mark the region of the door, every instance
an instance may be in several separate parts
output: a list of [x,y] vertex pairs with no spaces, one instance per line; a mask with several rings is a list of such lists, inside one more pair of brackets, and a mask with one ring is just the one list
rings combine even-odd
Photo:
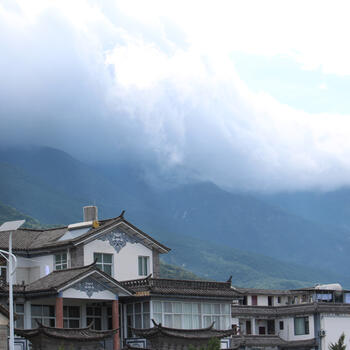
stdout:
[[249,320],[247,321],[246,322],[246,334],[249,335],[251,334],[251,321]]
[[274,335],[275,333],[275,320],[268,320],[267,323],[267,330],[269,335]]

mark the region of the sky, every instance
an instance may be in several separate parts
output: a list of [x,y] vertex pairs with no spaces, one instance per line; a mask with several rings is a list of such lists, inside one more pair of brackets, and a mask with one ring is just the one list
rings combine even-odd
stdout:
[[142,165],[157,176],[171,177],[179,181],[195,180],[210,181],[228,189],[269,192],[306,190],[329,190],[350,185],[350,47],[347,43],[350,30],[349,3],[345,1],[172,1],[160,0],[96,1],[0,0],[0,113],[2,145],[37,144],[59,148],[85,161],[106,162],[132,161]]

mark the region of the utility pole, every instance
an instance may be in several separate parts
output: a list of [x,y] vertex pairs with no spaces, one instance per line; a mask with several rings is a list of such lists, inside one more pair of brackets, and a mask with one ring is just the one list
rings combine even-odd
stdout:
[[[9,231],[9,251],[0,250],[0,255],[4,257],[7,260],[9,269],[8,270],[9,297],[9,309],[10,321],[9,319],[10,329],[9,350],[14,350],[14,322],[13,287],[13,276],[15,272],[17,265],[17,261],[16,257],[12,252],[12,233],[24,224],[25,220],[21,220],[17,221],[12,221],[6,222],[0,226],[0,232],[5,231]],[[12,265],[14,260],[14,266]]]

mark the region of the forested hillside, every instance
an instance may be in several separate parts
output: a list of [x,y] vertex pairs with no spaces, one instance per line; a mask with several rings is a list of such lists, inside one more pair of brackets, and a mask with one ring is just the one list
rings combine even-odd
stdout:
[[210,183],[190,183],[182,185],[152,187],[145,179],[136,164],[122,163],[116,166],[86,164],[61,151],[49,148],[37,147],[25,149],[8,149],[0,151],[0,201],[38,220],[44,225],[65,224],[81,221],[83,205],[97,204],[100,218],[117,216],[124,208],[128,220],[174,249],[164,260],[190,270],[200,277],[224,280],[232,274],[234,283],[244,286],[290,287],[322,282],[340,281],[350,286],[347,268],[350,259],[346,253],[350,246],[349,233],[343,228],[331,228],[298,215],[295,211],[290,213],[277,203],[243,193],[229,193]]

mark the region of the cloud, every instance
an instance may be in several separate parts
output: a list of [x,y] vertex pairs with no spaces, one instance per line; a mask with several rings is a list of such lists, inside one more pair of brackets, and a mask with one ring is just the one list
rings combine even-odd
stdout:
[[[320,44],[311,52],[307,43],[309,36],[293,50],[292,42],[301,37],[301,30],[282,24],[292,10],[288,23],[297,17],[305,26],[307,14],[298,14],[296,8],[281,9],[279,3],[271,2],[281,12],[281,18],[265,18],[259,14],[260,8],[252,13],[250,4],[230,8],[205,2],[200,8],[201,15],[194,19],[193,14],[199,11],[199,3],[190,4],[187,13],[182,2],[175,7],[165,7],[164,2],[126,2],[118,8],[114,2],[105,1],[101,6],[89,1],[77,0],[73,3],[64,1],[50,2],[49,6],[46,1],[17,1],[18,6],[0,6],[0,109],[3,143],[38,143],[60,148],[86,160],[97,159],[101,161],[132,159],[147,165],[155,175],[170,176],[175,173],[180,176],[213,181],[222,186],[236,189],[270,191],[316,188],[329,189],[349,184],[350,172],[349,116],[329,114],[309,114],[280,103],[267,94],[251,92],[237,74],[229,53],[234,49],[267,55],[290,54],[306,68],[311,69],[310,61],[327,70],[341,72],[331,61],[324,62]],[[256,26],[248,28],[244,20],[249,11],[249,23],[256,21]],[[323,17],[326,10],[320,6]],[[345,68],[340,74],[348,74]]]

